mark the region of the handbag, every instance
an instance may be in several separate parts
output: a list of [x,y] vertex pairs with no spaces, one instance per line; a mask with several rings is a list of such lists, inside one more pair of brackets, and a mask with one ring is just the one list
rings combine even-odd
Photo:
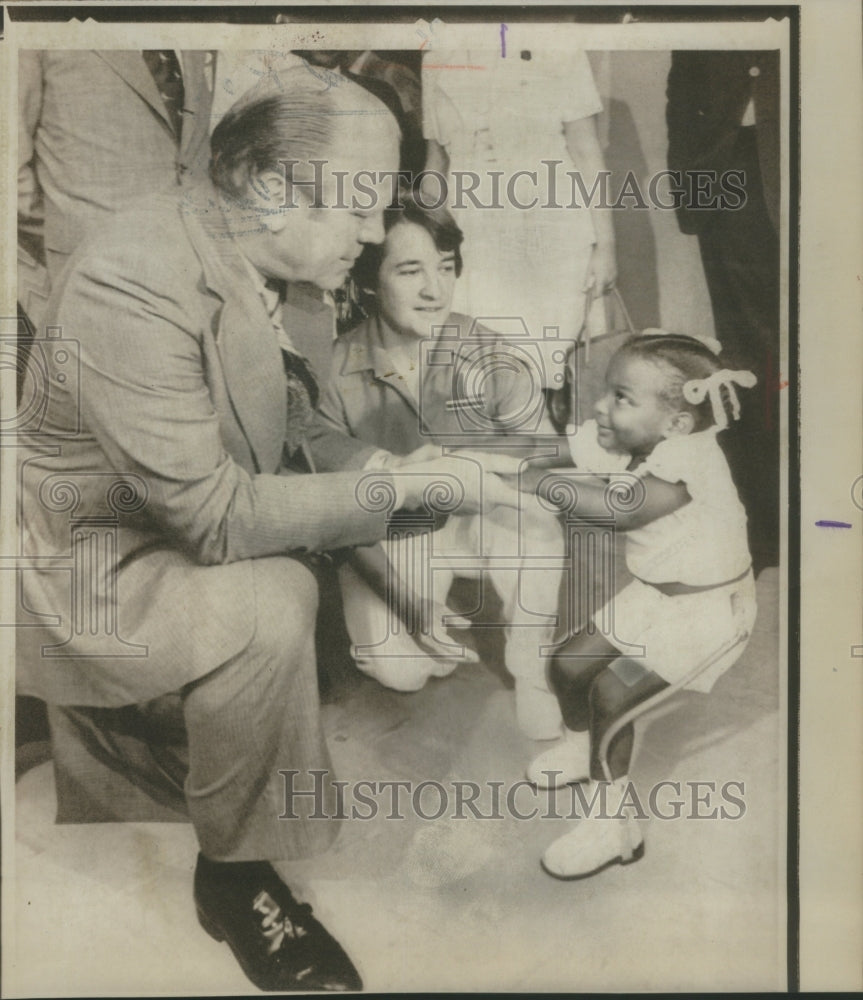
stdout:
[[[558,434],[571,433],[572,427],[580,425],[591,416],[594,407],[605,391],[605,375],[611,358],[626,341],[637,333],[620,292],[615,288],[607,296],[597,296],[590,288],[586,295],[584,320],[568,354],[564,368],[564,384],[560,388],[547,390],[547,409],[551,422]],[[599,327],[607,332],[596,335],[597,319],[601,323],[604,318],[604,324]],[[604,316],[596,317],[597,310],[603,310]]]

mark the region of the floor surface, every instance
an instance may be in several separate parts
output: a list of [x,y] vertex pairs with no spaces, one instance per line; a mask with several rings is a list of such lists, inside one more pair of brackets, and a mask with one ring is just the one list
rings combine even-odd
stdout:
[[[520,787],[511,803],[521,813],[539,810],[532,819],[518,820],[505,805],[506,792],[522,777],[525,763],[544,746],[525,739],[516,730],[512,690],[500,671],[485,664],[466,666],[412,694],[396,694],[359,675],[335,692],[323,713],[337,775],[345,781],[429,781],[417,809],[432,816],[446,796],[447,812],[434,822],[412,814],[410,796],[397,802],[402,819],[392,818],[389,793],[372,796],[377,817],[347,820],[333,849],[291,868],[292,883],[355,960],[368,991],[654,991],[775,990],[785,988],[784,841],[785,825],[784,727],[778,657],[778,573],[768,568],[758,578],[759,619],[746,653],[707,696],[683,693],[640,728],[632,777],[646,811],[651,790],[663,779],[681,783],[682,817],[643,820],[646,855],[637,865],[613,868],[582,882],[555,882],[538,867],[543,848],[577,820],[550,818],[547,794]],[[3,992],[10,996],[238,995],[254,992],[225,945],[215,943],[199,928],[190,895],[196,844],[186,823],[55,825],[52,765],[31,767],[17,785],[16,934],[4,936],[15,958]],[[455,799],[457,781],[481,783],[477,817]],[[354,784],[347,785],[345,805],[367,815]],[[669,815],[673,789],[664,785],[657,794],[657,808]],[[489,781],[501,782],[501,806],[495,819]],[[724,805],[727,818],[693,819]],[[712,782],[715,790],[700,785],[701,805],[687,782]],[[743,783],[726,789],[742,806],[720,795],[725,782]]]

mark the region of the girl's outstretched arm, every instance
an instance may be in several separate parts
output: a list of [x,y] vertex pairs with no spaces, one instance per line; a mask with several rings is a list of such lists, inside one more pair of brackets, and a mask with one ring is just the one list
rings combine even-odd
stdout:
[[[592,520],[598,517],[607,517],[614,512],[616,528],[626,531],[641,527],[684,506],[691,498],[683,482],[671,483],[650,474],[639,477],[644,489],[643,497],[640,503],[634,504],[632,510],[621,511],[612,509],[606,499],[609,489],[614,489],[614,477],[608,484],[594,476],[568,476],[564,473],[560,478],[548,473],[538,484],[536,492],[550,503],[556,502],[553,485],[556,480],[565,479],[575,487],[577,499],[570,516],[574,515],[576,519]],[[628,481],[624,480],[620,485],[625,488]]]

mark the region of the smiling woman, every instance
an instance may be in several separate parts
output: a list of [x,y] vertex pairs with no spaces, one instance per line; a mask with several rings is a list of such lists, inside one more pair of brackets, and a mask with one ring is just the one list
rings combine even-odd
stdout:
[[454,285],[462,270],[461,244],[463,235],[446,210],[429,211],[421,208],[409,195],[405,195],[396,207],[385,213],[384,224],[387,233],[385,245],[366,245],[354,270],[354,276],[363,294],[367,311],[378,316],[383,344],[390,353],[400,379],[410,387],[414,396],[418,398],[419,339],[433,337],[450,319]]
[[386,245],[367,246],[354,269],[354,278],[373,306],[375,296],[379,296],[377,308],[389,313],[387,318],[394,322],[394,328],[406,332],[412,331],[420,336],[429,336],[429,322],[416,322],[416,317],[403,310],[418,309],[424,313],[433,314],[450,309],[456,279],[461,275],[463,264],[460,247],[464,236],[447,210],[425,210],[409,195],[403,195],[397,206],[385,214],[384,223],[387,234]]

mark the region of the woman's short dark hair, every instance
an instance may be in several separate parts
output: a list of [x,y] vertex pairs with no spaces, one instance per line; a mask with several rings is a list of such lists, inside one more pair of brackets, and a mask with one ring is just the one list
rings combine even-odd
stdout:
[[[442,253],[454,253],[456,278],[461,275],[463,263],[460,247],[463,241],[463,234],[449,211],[445,208],[430,209],[423,207],[411,193],[405,192],[399,196],[396,204],[387,209],[384,215],[384,227],[387,234],[400,223],[413,223],[423,228],[430,236],[437,250]],[[352,276],[361,292],[370,293],[376,290],[379,272],[385,251],[385,244],[367,244],[353,267]]]

